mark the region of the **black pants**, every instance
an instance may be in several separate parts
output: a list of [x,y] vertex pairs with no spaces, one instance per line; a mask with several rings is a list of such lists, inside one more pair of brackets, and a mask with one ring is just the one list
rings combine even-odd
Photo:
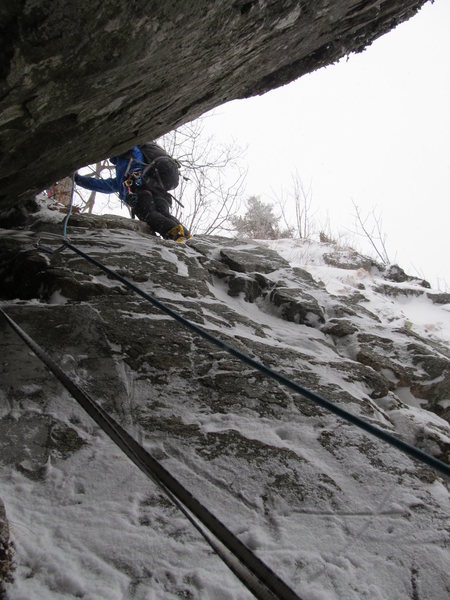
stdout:
[[152,230],[164,237],[170,229],[181,223],[170,213],[171,197],[167,194],[159,194],[143,189],[144,190],[137,189],[132,198],[127,204],[132,208],[132,212],[137,216],[139,220],[147,222]]

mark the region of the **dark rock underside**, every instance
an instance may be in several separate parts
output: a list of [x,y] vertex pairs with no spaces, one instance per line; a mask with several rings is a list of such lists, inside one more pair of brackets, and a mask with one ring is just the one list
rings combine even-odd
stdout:
[[0,206],[17,205],[17,197],[25,199],[73,170],[144,140],[154,138],[229,100],[263,93],[337,60],[350,52],[361,51],[376,38],[411,16],[424,4],[424,0],[303,0],[266,0],[214,0],[189,2],[123,1],[78,3],[59,0],[52,2],[22,0],[2,4],[0,11]]

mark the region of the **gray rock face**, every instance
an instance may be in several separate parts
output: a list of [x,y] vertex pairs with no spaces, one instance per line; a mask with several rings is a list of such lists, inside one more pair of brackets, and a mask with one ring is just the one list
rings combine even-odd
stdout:
[[9,583],[13,580],[14,564],[13,560],[14,560],[13,546],[10,540],[9,524],[7,519],[5,507],[1,499],[0,500],[0,599],[6,599],[6,593],[4,584]]
[[264,0],[203,0],[192,2],[158,2],[114,0],[106,2],[75,3],[64,0],[5,2],[0,11],[0,149],[0,206],[16,205],[17,197],[26,198],[81,166],[128,148],[135,143],[154,138],[226,101],[262,93],[288,82],[354,51],[360,51],[375,39],[415,13],[426,0],[319,0]]
[[[274,383],[182,327],[71,251],[50,255],[35,251],[34,242],[57,246],[56,227],[37,219],[33,231],[3,231],[0,238],[2,305],[92,397],[135,436],[196,495],[295,588],[301,596],[359,599],[377,596],[416,599],[411,577],[427,599],[439,600],[449,593],[443,524],[449,500],[438,475]],[[448,414],[450,358],[444,344],[406,327],[390,326],[382,311],[393,304],[392,296],[383,297],[368,271],[364,289],[356,282],[346,294],[335,295],[305,269],[293,268],[271,248],[252,242],[200,236],[180,245],[138,231],[130,220],[108,217],[109,229],[101,228],[101,219],[76,216],[69,227],[72,242],[172,308],[236,348],[441,459],[448,461],[450,444]],[[16,584],[27,591],[34,584],[62,595],[65,583],[45,574],[59,571],[54,558],[75,549],[70,561],[84,573],[98,573],[98,565],[108,565],[108,580],[71,582],[71,597],[93,596],[101,588],[104,599],[115,596],[108,583],[119,580],[123,597],[216,598],[220,593],[198,575],[198,563],[209,574],[221,567],[151,484],[146,485],[66,393],[2,320],[0,324],[0,479],[3,499],[14,506],[24,523],[14,533],[18,540]],[[36,512],[53,545],[45,569],[26,570],[38,533],[29,523]],[[220,571],[220,586],[232,600],[247,598],[229,573]],[[102,535],[91,535],[90,510],[107,503],[108,511],[97,518],[106,525]],[[344,281],[361,276],[361,268],[342,270]],[[392,533],[415,543],[394,544]],[[344,559],[353,566],[348,572],[339,567]],[[21,530],[28,536],[24,551]],[[375,560],[378,574],[370,575]],[[75,518],[78,531],[69,529]],[[426,300],[436,312],[441,307]]]

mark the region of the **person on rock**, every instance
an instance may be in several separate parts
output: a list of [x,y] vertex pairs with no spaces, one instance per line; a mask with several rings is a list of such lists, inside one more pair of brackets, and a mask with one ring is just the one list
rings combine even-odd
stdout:
[[74,180],[77,185],[89,190],[106,194],[117,193],[131,211],[132,217],[137,216],[139,220],[146,222],[152,230],[166,239],[182,242],[192,237],[189,231],[170,213],[173,197],[167,190],[173,189],[178,185],[179,181],[178,163],[155,143],[148,143],[141,147],[135,146],[126,152],[110,158],[110,162],[115,166],[116,174],[115,178],[101,179],[75,174]]

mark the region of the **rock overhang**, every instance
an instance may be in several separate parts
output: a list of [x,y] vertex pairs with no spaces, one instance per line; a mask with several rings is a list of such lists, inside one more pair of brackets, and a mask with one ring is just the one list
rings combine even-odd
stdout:
[[0,206],[7,207],[29,198],[46,186],[77,168],[148,139],[154,138],[229,100],[260,94],[284,84],[353,52],[361,51],[375,39],[415,13],[426,0],[337,0],[331,3],[327,0],[201,1],[190,3],[127,2],[119,0],[104,3],[93,0],[89,3],[24,1],[3,6],[0,16],[2,34],[0,78]]

